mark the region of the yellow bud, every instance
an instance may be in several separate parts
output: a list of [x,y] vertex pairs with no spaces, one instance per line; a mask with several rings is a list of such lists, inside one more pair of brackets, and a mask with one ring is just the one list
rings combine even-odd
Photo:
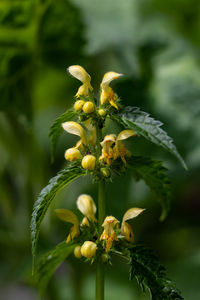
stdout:
[[103,117],[104,116],[106,115],[106,110],[104,109],[99,109],[98,112],[99,115]]
[[80,151],[77,149],[73,147],[74,148],[70,148],[65,151],[65,155],[64,155],[66,160],[71,161],[71,162],[81,158],[82,157]]
[[79,101],[76,101],[74,105],[74,109],[77,111],[81,111],[83,107],[83,106],[85,103],[85,101],[81,100],[77,100]]
[[81,247],[81,252],[82,256],[87,257],[85,258],[90,258],[94,256],[95,256],[97,248],[97,246],[94,242],[90,241],[85,241],[83,245]]
[[83,157],[81,164],[84,169],[89,170],[93,170],[95,169],[96,157],[92,155],[87,155]]
[[92,113],[93,112],[95,107],[93,103],[94,102],[89,101],[85,102],[85,104],[83,106],[83,111],[88,114]]
[[74,250],[74,256],[77,258],[81,258],[82,257],[81,250],[81,246],[79,245],[80,246],[76,246]]

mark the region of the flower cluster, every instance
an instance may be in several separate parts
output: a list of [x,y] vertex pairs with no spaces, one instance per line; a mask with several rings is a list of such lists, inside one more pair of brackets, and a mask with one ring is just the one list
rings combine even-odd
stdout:
[[85,170],[93,171],[99,167],[107,167],[111,166],[112,162],[120,158],[122,162],[126,165],[126,159],[130,154],[124,145],[122,141],[130,137],[136,136],[136,133],[132,130],[124,130],[117,135],[114,134],[106,135],[100,144],[102,148],[101,155],[98,155],[97,146],[97,136],[96,125],[103,120],[105,123],[105,119],[110,107],[114,107],[114,109],[118,109],[118,105],[119,100],[117,96],[109,85],[113,80],[118,78],[123,75],[115,72],[109,72],[105,74],[101,83],[100,100],[100,106],[97,107],[91,95],[93,89],[90,82],[91,80],[90,76],[81,66],[75,65],[68,68],[69,73],[83,83],[79,88],[75,96],[76,100],[74,106],[75,111],[80,114],[80,117],[85,118],[80,123],[72,121],[63,123],[62,126],[64,130],[71,134],[78,135],[80,139],[75,146],[66,150],[65,155],[65,160],[72,162],[81,159],[81,165]]
[[[104,180],[110,177],[114,168],[115,162],[123,168],[127,165],[127,160],[130,155],[130,153],[122,142],[131,137],[135,137],[136,133],[132,130],[123,130],[118,135],[114,134],[105,135],[103,138],[99,132],[104,126],[106,119],[112,112],[120,109],[119,98],[110,86],[111,81],[123,75],[115,72],[109,72],[104,75],[100,87],[99,106],[92,92],[91,79],[90,75],[81,66],[75,65],[68,68],[70,74],[82,82],[75,96],[74,110],[78,121],[69,121],[62,123],[63,129],[69,133],[78,136],[79,138],[75,145],[65,151],[65,159],[70,162],[78,161],[79,166],[93,174],[99,180]],[[77,206],[84,217],[80,223],[78,218],[72,211],[65,209],[60,209],[56,210],[57,216],[62,220],[73,224],[67,237],[66,243],[72,242],[77,243],[74,252],[75,257],[79,258],[84,257],[88,259],[94,259],[97,254],[102,255],[104,262],[109,252],[125,242],[131,245],[133,242],[133,232],[131,226],[127,221],[136,217],[143,212],[143,209],[137,208],[131,208],[124,214],[120,227],[120,222],[113,216],[107,216],[99,225],[95,216],[96,212],[96,206],[92,198],[88,195],[83,194],[78,197]],[[104,230],[100,230],[100,224]]]
[[119,221],[113,216],[107,216],[104,221],[102,225],[103,229],[103,233],[99,237],[98,235],[97,220],[95,216],[96,212],[96,206],[94,201],[90,195],[83,194],[78,197],[77,202],[77,206],[80,211],[84,216],[80,224],[78,218],[72,211],[65,209],[57,209],[56,212],[57,216],[62,220],[69,223],[73,224],[67,237],[66,243],[73,241],[79,244],[75,247],[74,252],[75,257],[79,258],[83,257],[87,258],[91,258],[95,257],[97,250],[101,249],[102,254],[107,253],[114,247],[114,240],[118,243],[123,240],[126,240],[129,244],[133,243],[133,233],[132,229],[130,225],[127,221],[136,217],[144,211],[144,209],[138,208],[131,208],[127,210],[122,219],[121,227],[119,227]]

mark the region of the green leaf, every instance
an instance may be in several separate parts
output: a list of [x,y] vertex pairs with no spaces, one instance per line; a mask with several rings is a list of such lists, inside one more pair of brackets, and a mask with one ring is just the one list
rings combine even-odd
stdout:
[[161,127],[164,124],[159,121],[154,119],[147,113],[140,110],[141,108],[128,106],[118,113],[111,116],[111,118],[119,123],[127,129],[131,129],[135,131],[137,135],[141,135],[153,143],[157,145],[162,147],[174,155],[180,162],[185,169],[188,169],[183,159],[177,150],[175,144],[174,146],[173,141]]
[[65,169],[61,171],[54,177],[50,180],[48,185],[44,188],[43,188],[38,197],[34,205],[32,216],[31,225],[31,234],[32,244],[33,266],[33,270],[34,268],[35,257],[37,240],[38,238],[40,225],[46,213],[49,206],[54,198],[58,192],[73,180],[85,174],[84,170],[77,166],[70,166]]
[[51,158],[52,162],[54,161],[54,157],[56,145],[60,136],[62,133],[63,132],[62,123],[69,121],[71,121],[76,115],[76,111],[73,109],[69,109],[54,121],[50,128],[49,132],[49,136],[51,140]]
[[43,296],[44,292],[51,277],[54,273],[59,265],[72,253],[76,245],[69,243],[67,245],[65,241],[58,244],[55,248],[44,255],[39,262],[36,268],[35,279],[40,291],[40,295]]
[[163,166],[161,161],[150,159],[152,158],[137,156],[133,156],[127,160],[128,166],[132,168],[135,176],[137,180],[142,178],[145,182],[150,188],[157,196],[161,205],[162,209],[162,213],[160,217],[160,221],[165,219],[170,208],[171,194],[171,183],[168,177],[167,173],[167,169]]
[[174,300],[183,299],[178,290],[175,286],[173,282],[167,277],[165,268],[161,265],[152,250],[139,245],[131,248],[130,251],[130,277],[131,281],[135,276],[143,291],[147,288],[150,291],[152,300]]

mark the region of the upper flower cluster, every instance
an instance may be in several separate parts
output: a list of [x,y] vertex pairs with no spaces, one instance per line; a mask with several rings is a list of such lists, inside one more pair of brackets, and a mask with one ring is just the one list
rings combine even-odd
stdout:
[[[111,87],[108,85],[115,79],[117,79],[122,76],[122,74],[114,72],[107,72],[104,76],[100,85],[101,89],[100,100],[100,104],[103,105],[107,103],[109,103],[118,110],[118,107],[116,103],[116,101],[118,98]],[[73,65],[68,68],[69,73],[74,77],[81,81],[83,84],[80,86],[76,95],[77,98],[81,98],[81,96],[86,96],[86,98],[93,89],[90,83],[91,79],[90,75],[86,72],[84,68],[78,65]]]

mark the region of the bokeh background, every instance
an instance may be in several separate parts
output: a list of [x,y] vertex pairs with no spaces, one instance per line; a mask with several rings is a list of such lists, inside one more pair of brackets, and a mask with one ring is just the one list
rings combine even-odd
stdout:
[[[200,2],[193,0],[100,0],[0,0],[0,206],[0,294],[2,300],[38,300],[38,293],[31,276],[30,220],[33,204],[39,192],[47,183],[65,164],[63,152],[74,143],[74,137],[64,133],[58,145],[54,165],[50,161],[50,142],[48,136],[48,129],[54,119],[72,105],[73,97],[80,83],[66,74],[66,68],[73,64],[79,64],[85,67],[92,77],[92,84],[98,93],[99,84],[104,73],[111,70],[124,74],[124,77],[112,85],[125,104],[139,107],[164,123],[163,127],[173,138],[190,171],[185,171],[172,156],[141,138],[137,138],[129,145],[135,155],[147,155],[164,160],[164,164],[169,168],[169,175],[173,183],[172,209],[166,221],[159,222],[160,207],[154,196],[143,182],[135,182],[130,173],[123,177],[115,178],[112,184],[107,184],[107,213],[115,215],[119,220],[129,206],[146,207],[146,212],[131,223],[135,233],[135,241],[154,248],[161,261],[167,268],[168,274],[177,284],[186,300],[200,300],[200,294],[200,99]],[[45,300],[94,300],[94,269],[83,263],[79,264],[72,256],[57,270],[48,287]],[[96,187],[87,177],[75,181],[58,194],[42,225],[38,247],[38,257],[53,247],[65,238],[69,228],[55,217],[54,208],[67,208],[76,210],[76,199],[80,193],[90,193],[96,201]],[[148,294],[142,295],[136,283],[128,281],[128,265],[116,258],[106,272],[106,299],[137,299],[145,300],[150,299]],[[118,132],[112,123],[109,127]]]

